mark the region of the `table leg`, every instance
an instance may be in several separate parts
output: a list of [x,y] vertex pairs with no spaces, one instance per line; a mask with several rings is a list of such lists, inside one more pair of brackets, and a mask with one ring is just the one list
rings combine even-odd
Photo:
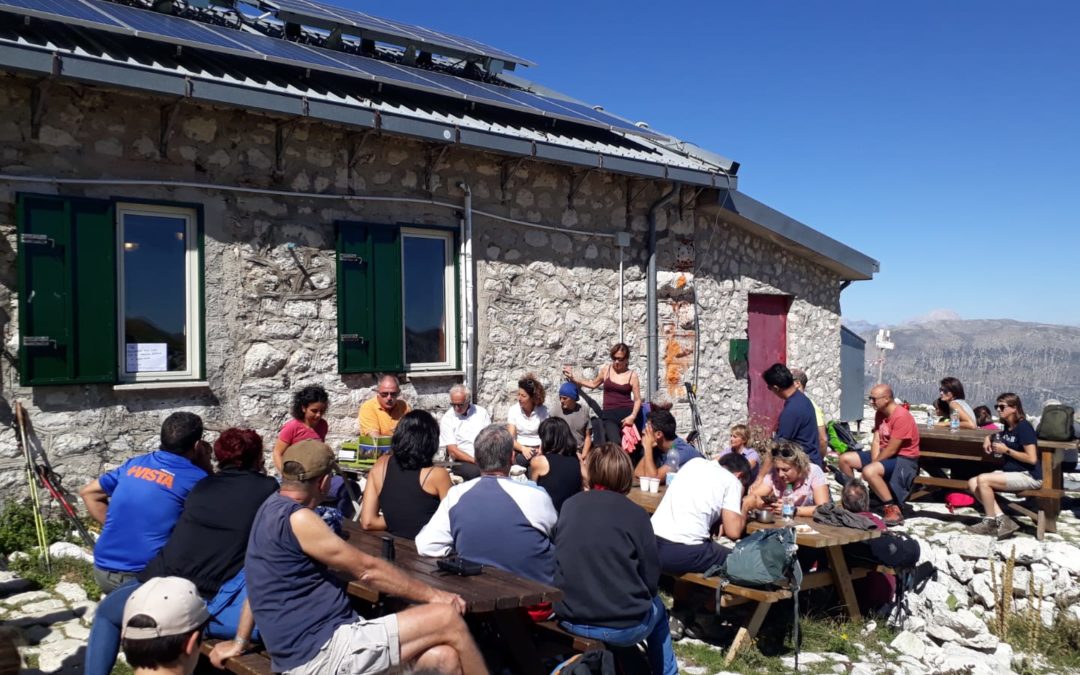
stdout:
[[735,658],[739,650],[752,641],[756,636],[772,604],[765,602],[758,602],[754,611],[747,623],[739,628],[725,658],[725,665],[729,665]]
[[529,618],[523,609],[519,608],[495,610],[492,620],[499,633],[509,646],[509,652],[516,665],[514,672],[526,675],[543,675],[546,671],[541,667],[539,655],[534,642]]
[[850,573],[843,552],[843,546],[828,546],[827,552],[834,585],[838,589],[846,607],[849,617],[854,621],[861,621],[862,617],[854,590]]
[[[1061,489],[1063,482],[1061,462],[1061,456],[1052,449],[1041,449],[1041,458],[1043,473],[1043,488],[1052,490]],[[1056,532],[1056,521],[1060,511],[1060,498],[1038,498],[1037,502],[1040,519],[1038,526],[1038,537],[1041,541],[1043,532]]]

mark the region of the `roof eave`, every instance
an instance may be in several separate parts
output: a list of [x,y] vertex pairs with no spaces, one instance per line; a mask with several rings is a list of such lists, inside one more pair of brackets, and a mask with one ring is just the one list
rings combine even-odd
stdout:
[[793,252],[834,272],[843,280],[870,280],[880,270],[878,261],[768,206],[737,190],[724,190],[708,191],[699,198],[698,208],[701,213],[718,215],[727,222]]

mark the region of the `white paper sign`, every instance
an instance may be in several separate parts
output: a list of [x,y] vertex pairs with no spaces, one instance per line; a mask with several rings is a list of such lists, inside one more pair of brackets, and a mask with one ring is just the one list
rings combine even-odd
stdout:
[[126,343],[126,372],[162,372],[167,371],[167,356],[166,343]]

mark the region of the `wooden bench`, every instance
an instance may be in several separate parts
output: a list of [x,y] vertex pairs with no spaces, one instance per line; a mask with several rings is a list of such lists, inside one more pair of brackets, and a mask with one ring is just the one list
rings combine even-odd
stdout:
[[[269,675],[273,673],[269,656],[260,650],[250,652],[234,658],[227,659],[224,665],[226,671],[241,675]],[[209,665],[209,656],[213,648],[221,640],[204,640],[201,646],[202,659]]]
[[[947,429],[920,429],[920,469],[932,474],[916,476],[914,484],[921,487],[909,496],[909,500],[921,498],[939,489],[968,490],[968,479],[945,477],[945,469],[974,469],[978,473],[1000,469],[1003,463],[1002,459],[986,454],[982,448],[985,437],[995,432],[991,430],[961,430],[953,433]],[[1037,507],[1033,511],[1022,504],[1010,503],[1008,507],[1031,519],[1036,525],[1037,539],[1042,540],[1046,532],[1056,532],[1056,521],[1064,497],[1062,464],[1065,452],[1077,449],[1080,441],[1062,442],[1038,440],[1039,461],[1044,475],[1041,489],[1015,492],[1017,496],[1034,499]]]
[[576,652],[583,653],[589,651],[605,649],[605,644],[601,641],[576,635],[565,630],[554,620],[534,622],[534,628],[538,631],[544,633],[546,637],[562,644],[566,644]]

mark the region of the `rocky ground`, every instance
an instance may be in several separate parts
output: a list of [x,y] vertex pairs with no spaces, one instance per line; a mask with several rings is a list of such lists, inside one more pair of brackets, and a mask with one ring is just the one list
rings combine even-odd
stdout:
[[[86,643],[97,604],[95,599],[90,599],[82,587],[72,582],[61,582],[50,590],[30,590],[31,583],[10,571],[0,571],[0,619],[5,627],[11,627],[20,633],[22,645],[19,650],[23,657],[24,673],[81,673]],[[55,543],[53,547],[70,546]]]

